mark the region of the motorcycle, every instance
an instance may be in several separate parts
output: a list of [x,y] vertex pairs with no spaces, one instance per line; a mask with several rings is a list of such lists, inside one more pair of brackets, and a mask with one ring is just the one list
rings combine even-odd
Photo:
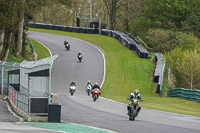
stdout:
[[70,89],[70,93],[73,97],[74,92],[75,94],[76,86],[70,86],[69,91]]
[[78,56],[78,60],[81,62],[83,57],[80,53]]
[[100,90],[98,88],[94,88],[96,89],[93,89],[92,93],[93,101],[96,101],[98,98],[100,94]]
[[65,41],[64,43],[65,47],[69,52],[70,49],[70,44],[69,43]]
[[89,96],[92,88],[91,84],[88,84],[86,88],[86,92],[88,95]]
[[141,108],[139,105],[139,99],[133,98],[135,99],[128,99],[126,100],[130,100],[132,101],[128,104],[127,108],[128,112],[129,120],[133,120],[134,122],[136,116],[137,118],[138,115],[138,110],[142,109]]

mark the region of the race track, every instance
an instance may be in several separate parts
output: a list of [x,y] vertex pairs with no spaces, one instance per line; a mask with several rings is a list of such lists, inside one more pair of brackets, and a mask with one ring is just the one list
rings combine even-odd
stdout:
[[[139,115],[135,121],[129,121],[127,114],[126,105],[108,100],[101,97],[94,103],[91,96],[87,96],[85,91],[86,83],[88,79],[92,81],[92,83],[96,82],[101,83],[104,78],[104,60],[101,52],[97,49],[91,45],[86,42],[77,39],[64,36],[33,32],[28,32],[28,37],[29,37],[42,43],[49,48],[53,55],[58,54],[59,56],[54,62],[52,70],[52,93],[56,93],[59,94],[59,98],[62,106],[62,120],[68,122],[73,122],[96,127],[105,129],[110,130],[115,132],[132,133],[161,133],[200,133],[200,117],[195,117],[158,111],[146,109],[142,109]],[[74,80],[77,84],[77,90],[74,96],[69,95],[69,83]],[[63,44],[64,40],[68,41],[71,46],[71,50],[69,51],[66,50]],[[77,52],[81,52],[83,55],[83,62],[79,63],[77,57]]]

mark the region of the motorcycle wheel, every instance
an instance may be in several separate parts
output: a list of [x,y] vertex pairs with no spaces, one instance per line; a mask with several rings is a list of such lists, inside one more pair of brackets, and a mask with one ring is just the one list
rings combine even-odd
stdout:
[[71,96],[73,96],[73,92],[71,92]]
[[135,116],[136,110],[130,110],[129,119],[130,120],[134,121],[135,120]]
[[94,96],[93,101],[96,101],[97,98],[95,97]]
[[88,89],[88,97],[90,95],[90,91]]
[[135,117],[133,116],[129,116],[129,120],[130,120],[134,121],[135,119]]

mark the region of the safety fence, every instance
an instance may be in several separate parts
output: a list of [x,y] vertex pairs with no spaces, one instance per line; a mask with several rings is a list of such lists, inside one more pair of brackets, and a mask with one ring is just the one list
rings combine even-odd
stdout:
[[155,83],[156,81],[157,85],[156,93],[160,94],[160,96],[162,96],[162,92],[163,82],[164,76],[165,66],[166,62],[164,56],[160,53],[155,53],[154,62],[156,63],[156,67],[154,71],[154,81]]
[[9,84],[9,91],[8,96],[13,104],[18,108],[23,111],[27,114],[29,114],[29,110],[28,112],[29,108],[28,110],[29,104],[28,95],[23,93],[21,93],[17,91],[11,86]]
[[[1,92],[0,94],[3,95],[8,95],[8,71],[10,70],[19,69],[20,65],[19,63],[3,62],[0,61],[0,92]],[[12,79],[13,82],[15,83],[19,82],[18,77],[17,79],[16,75],[14,75],[9,78]]]
[[170,97],[177,97],[183,99],[190,100],[198,102],[200,102],[200,90],[185,89],[183,88],[176,88],[174,89],[169,89],[167,92],[167,96]]
[[23,93],[16,91],[13,87],[9,85],[9,91],[8,96],[10,100],[10,101],[15,107],[16,108],[17,108],[29,115],[47,115],[48,113],[48,97],[32,97],[28,94],[28,90],[27,93]]

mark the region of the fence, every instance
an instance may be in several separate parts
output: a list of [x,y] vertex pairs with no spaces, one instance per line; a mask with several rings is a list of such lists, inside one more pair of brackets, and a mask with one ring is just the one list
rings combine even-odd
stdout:
[[47,115],[48,113],[48,97],[30,97],[30,96],[27,91],[27,95],[26,93],[21,93],[17,91],[11,86],[9,84],[9,90],[8,97],[10,98],[10,102],[12,102],[16,108],[17,108],[29,115]]
[[[0,92],[1,92],[0,94],[3,95],[8,95],[8,71],[10,70],[19,69],[20,65],[21,64],[16,63],[2,62],[0,60]],[[14,78],[16,77],[14,75],[9,79],[13,79],[14,82],[18,82],[19,81],[15,81],[18,80]]]
[[10,100],[15,106],[16,107],[18,108],[27,114],[29,114],[29,104],[28,95],[23,93],[21,93],[17,91],[11,86],[9,84],[9,91],[8,96],[10,99]]
[[200,102],[200,90],[195,90],[180,88],[174,88],[176,89],[171,89],[167,91],[167,96],[170,97],[177,97],[183,99],[190,100],[198,102]]

